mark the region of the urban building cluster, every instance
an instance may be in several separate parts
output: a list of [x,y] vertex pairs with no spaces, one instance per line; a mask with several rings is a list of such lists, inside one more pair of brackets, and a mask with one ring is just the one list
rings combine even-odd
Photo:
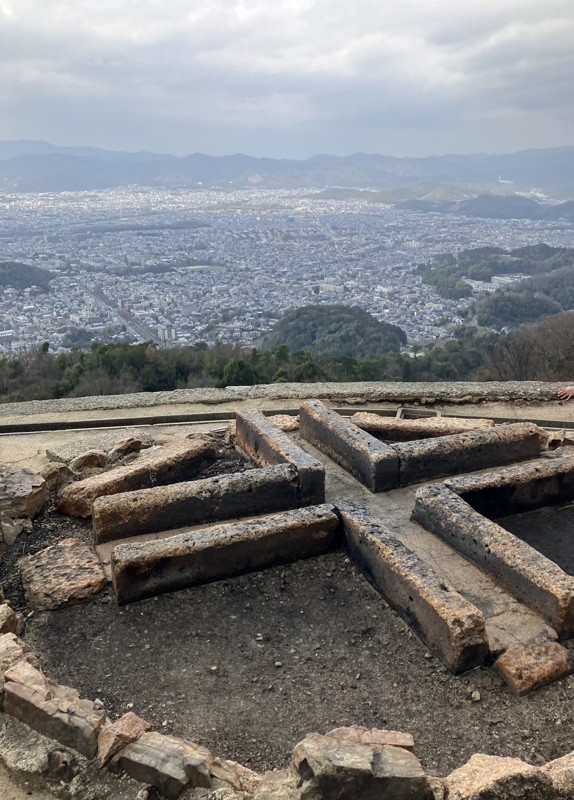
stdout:
[[450,324],[460,322],[469,301],[444,300],[422,282],[415,267],[439,254],[488,245],[511,248],[543,242],[556,246],[574,246],[574,226],[564,221],[492,220],[423,213],[359,200],[328,200],[304,190],[182,191],[137,188],[60,194],[17,194],[0,196],[0,261],[16,261],[52,272],[49,293],[36,286],[26,288],[0,287],[0,352],[12,355],[48,341],[51,353],[66,350],[74,343],[88,346],[90,341],[154,341],[159,347],[218,341],[256,345],[283,312],[307,304],[342,304],[362,307],[379,319],[403,327],[411,343],[448,337]]

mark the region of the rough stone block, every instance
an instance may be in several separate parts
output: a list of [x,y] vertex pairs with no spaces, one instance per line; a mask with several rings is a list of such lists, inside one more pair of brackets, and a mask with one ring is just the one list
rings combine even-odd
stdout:
[[102,565],[94,549],[75,539],[66,539],[35,554],[21,559],[19,564],[28,607],[38,610],[43,609],[54,609],[64,605],[88,600],[105,588],[107,583]]
[[0,519],[0,527],[1,541],[10,548],[15,543],[18,537],[27,526],[31,526],[31,521],[25,518],[17,519],[12,519],[11,517],[1,516]]
[[112,762],[113,766],[124,771],[134,779],[152,785],[169,800],[176,800],[186,787],[211,787],[210,769],[213,759],[208,750],[177,738],[151,732],[142,734],[137,741],[127,746],[116,755]]
[[70,461],[69,466],[72,472],[76,473],[84,471],[88,471],[102,468],[107,466],[110,460],[109,456],[105,452],[97,450],[89,450],[79,455]]
[[40,475],[45,479],[49,492],[56,491],[71,481],[75,477],[72,471],[65,463],[51,462],[40,470]]
[[294,468],[284,465],[217,477],[113,495],[96,499],[93,505],[93,526],[96,544],[130,536],[188,526],[201,523],[284,510],[299,507],[298,475]]
[[262,778],[259,774],[236,762],[230,760],[215,758],[211,764],[210,768],[210,772],[213,777],[226,782],[231,785],[234,789],[251,794],[255,792],[260,785]]
[[309,401],[300,407],[300,435],[353,475],[373,492],[383,491],[398,487],[399,471],[399,460],[394,450],[332,411],[319,401]]
[[5,679],[4,676],[7,671],[21,661],[26,661],[35,667],[39,667],[37,658],[28,645],[13,633],[7,633],[0,636],[0,710],[3,710],[3,704]]
[[323,465],[307,453],[290,439],[288,435],[275,426],[259,411],[236,412],[236,444],[253,461],[260,466],[272,466],[280,464],[288,464],[296,468],[299,475],[301,505],[323,503],[325,499],[325,473]]
[[474,418],[457,418],[435,417],[416,419],[398,419],[394,417],[386,417],[375,413],[365,412],[358,412],[352,416],[351,421],[360,428],[381,437],[387,441],[405,441],[437,437],[468,432],[472,430],[494,427],[494,422],[488,419]]
[[136,741],[143,733],[150,732],[153,727],[150,723],[144,720],[132,712],[128,712],[113,723],[102,728],[98,738],[98,762],[102,767],[109,762],[122,748]]
[[32,518],[39,513],[49,498],[49,491],[44,478],[27,469],[17,470],[8,470],[0,468],[0,498],[3,502],[2,509],[6,514],[14,518]]
[[129,464],[117,467],[105,472],[68,485],[59,493],[58,510],[66,514],[81,517],[89,517],[92,512],[92,505],[95,499],[100,497],[188,480],[216,459],[216,450],[212,442],[205,440],[183,440],[155,449],[151,449]]
[[512,800],[557,800],[559,796],[553,787],[551,778],[547,773],[518,759],[479,754],[474,754],[465,765],[451,773],[445,780],[446,793],[449,800]]
[[477,470],[537,456],[542,448],[537,425],[518,423],[445,436],[434,439],[397,443],[392,446],[400,459],[399,480],[401,486],[409,485],[434,478],[466,471]]
[[88,758],[92,758],[96,754],[99,731],[106,722],[106,716],[104,711],[95,707],[93,702],[81,699],[77,691],[68,687],[56,684],[25,661],[20,661],[5,673],[4,708],[5,713],[25,723],[38,732],[80,752]]
[[395,800],[432,800],[432,791],[419,761],[412,753],[405,749],[386,745],[357,743],[342,741],[312,732],[294,748],[291,765],[299,779],[300,795],[301,800],[358,800],[379,800],[386,797]]
[[164,539],[134,544],[120,544],[112,551],[112,567],[113,585],[118,603],[125,603],[167,591],[171,591],[323,553],[337,545],[339,520],[332,506],[322,505],[266,516],[250,522],[235,522],[197,531],[193,530]]
[[431,568],[375,521],[359,516],[359,512],[339,508],[343,526],[343,533],[347,548],[370,582],[413,627],[427,645],[453,673],[459,673],[482,664],[489,651],[483,614],[450,586],[439,580]]
[[125,457],[126,455],[139,452],[146,446],[141,439],[133,437],[129,437],[116,443],[108,453],[111,462],[113,462]]
[[299,428],[299,415],[279,414],[270,416],[268,419],[271,423],[282,431],[289,432],[297,431]]
[[574,652],[568,650],[555,642],[533,643],[508,650],[497,659],[494,666],[517,695],[524,695],[540,687],[560,679],[574,672]]
[[0,606],[0,635],[10,633],[16,634],[19,633],[22,626],[22,617],[13,610],[8,604],[5,603]]
[[430,484],[417,490],[412,518],[443,539],[451,546],[486,572],[516,598],[542,615],[557,632],[560,638],[568,638],[574,635],[574,577],[568,575],[554,563],[523,541],[477,512],[445,484]]
[[549,762],[540,769],[551,778],[553,787],[558,792],[558,796],[564,800],[572,800],[574,797],[574,751],[562,757]]
[[345,742],[372,745],[383,745],[403,748],[412,752],[414,751],[414,740],[411,734],[401,732],[382,729],[370,729],[360,726],[353,726],[337,728],[327,733],[326,736]]
[[292,770],[283,769],[281,770],[270,771],[263,774],[261,781],[253,796],[253,800],[298,800],[300,796],[297,777]]

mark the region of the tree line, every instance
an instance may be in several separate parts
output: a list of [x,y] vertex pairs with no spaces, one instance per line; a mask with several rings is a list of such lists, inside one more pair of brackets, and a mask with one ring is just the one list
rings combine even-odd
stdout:
[[16,358],[0,357],[0,402],[181,389],[186,388],[265,384],[285,382],[415,381],[504,380],[574,381],[574,312],[550,317],[539,323],[523,326],[505,334],[468,335],[468,330],[461,328],[457,339],[433,343],[418,351],[416,347],[409,353],[386,353],[370,359],[355,359],[348,356],[314,356],[308,348],[292,352],[285,344],[270,350],[221,344],[210,347],[200,341],[193,346],[161,350],[149,343],[135,345],[111,344],[94,344],[89,350],[52,354],[47,343]]

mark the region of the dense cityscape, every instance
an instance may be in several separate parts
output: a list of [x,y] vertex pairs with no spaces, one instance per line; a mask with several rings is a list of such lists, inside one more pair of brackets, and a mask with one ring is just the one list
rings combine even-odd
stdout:
[[91,341],[125,342],[154,341],[159,347],[218,341],[254,345],[288,309],[308,304],[341,304],[359,306],[379,319],[403,327],[411,344],[449,336],[449,326],[460,321],[470,300],[444,300],[422,282],[415,267],[438,254],[487,245],[512,248],[544,242],[554,246],[574,247],[574,226],[567,221],[499,220],[424,213],[358,200],[325,200],[305,190],[183,191],[135,188],[88,192],[3,195],[0,204],[0,261],[15,261],[53,272],[49,293],[38,287],[0,289],[0,351],[12,355],[47,342],[54,354],[70,348],[72,341],[87,347]]

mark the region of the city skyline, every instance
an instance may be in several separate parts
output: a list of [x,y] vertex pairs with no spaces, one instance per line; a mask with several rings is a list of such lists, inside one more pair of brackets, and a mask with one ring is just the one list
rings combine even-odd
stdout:
[[484,2],[478,7],[447,0],[392,0],[384,4],[367,0],[349,6],[337,0],[280,0],[272,5],[255,0],[175,1],[168,5],[151,0],[100,0],[59,0],[47,6],[38,0],[0,0],[0,98],[4,111],[0,125],[0,139],[48,140],[60,146],[78,145],[130,151],[147,150],[181,155],[193,152],[221,155],[242,152],[257,156],[304,158],[321,152],[342,155],[358,151],[417,156],[448,153],[499,152],[574,145],[574,94],[570,85],[574,67],[574,8],[569,0]]

